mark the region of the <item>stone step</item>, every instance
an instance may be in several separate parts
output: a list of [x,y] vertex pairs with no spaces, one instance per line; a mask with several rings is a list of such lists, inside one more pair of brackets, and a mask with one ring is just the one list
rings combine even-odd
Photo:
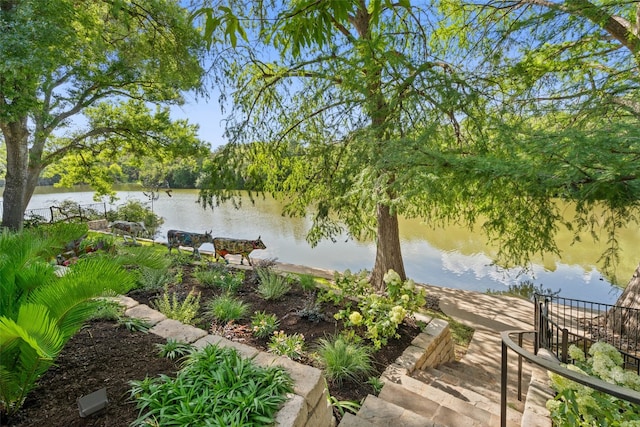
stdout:
[[[359,420],[358,422],[364,421],[370,424],[353,424],[356,426],[382,426],[387,427],[391,426],[412,427],[453,427],[446,424],[440,424],[427,417],[415,413],[407,409],[382,399],[373,395],[368,395],[362,405],[356,416]],[[350,425],[341,422],[340,426],[344,427]],[[352,418],[348,417],[347,423],[352,422]]]
[[348,412],[346,412],[339,423],[338,427],[372,427],[376,425],[362,418]]
[[[500,370],[495,371],[489,368],[462,360],[464,361],[452,362],[440,365],[435,369],[456,377],[462,382],[470,387],[476,386],[500,394],[501,390],[501,386],[500,382],[501,374]],[[509,393],[517,395],[517,371],[510,368],[507,383],[509,389]],[[526,387],[530,379],[531,371],[528,366],[523,366],[522,393],[526,394]]]
[[[500,412],[500,398],[494,400],[490,397],[464,387],[456,386],[437,381],[427,384],[417,379],[410,376],[401,376],[400,381],[402,387],[420,396],[427,396],[432,400],[436,401],[441,405],[449,407],[458,411],[463,414],[487,424],[492,425],[499,422]],[[507,425],[512,426],[520,426],[522,417],[523,403],[521,405],[521,410],[512,407],[511,402],[507,408]],[[468,404],[463,405],[459,401]]]
[[[425,370],[416,370],[410,376],[415,379],[440,389],[453,388],[456,392],[464,394],[466,390],[482,396],[487,400],[494,403],[500,402],[501,396],[500,391],[495,391],[485,386],[482,382],[470,381],[457,375],[440,370],[436,368],[429,368]],[[508,386],[508,395],[509,405],[516,410],[520,412],[524,411],[524,403],[525,395],[523,391],[522,397],[523,401],[517,401],[517,386]]]
[[452,395],[424,384],[422,389],[417,393],[399,384],[386,382],[378,397],[431,420],[439,424],[451,427],[482,427],[499,425],[499,417],[483,409],[479,408]]

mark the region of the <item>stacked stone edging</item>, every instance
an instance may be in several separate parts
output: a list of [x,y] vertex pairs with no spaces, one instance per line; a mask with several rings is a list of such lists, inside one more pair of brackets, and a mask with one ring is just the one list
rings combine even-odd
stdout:
[[125,307],[125,315],[146,320],[152,325],[151,332],[166,339],[171,339],[191,344],[198,348],[211,344],[235,348],[239,353],[248,358],[252,358],[256,363],[262,366],[280,366],[286,369],[294,381],[294,391],[276,415],[276,425],[284,427],[334,427],[336,423],[325,386],[325,380],[321,370],[316,368],[295,362],[285,357],[263,352],[244,344],[232,341],[214,334],[209,334],[203,330],[168,318],[161,313],[129,297],[121,296],[116,300]]
[[436,367],[441,364],[455,360],[455,356],[454,345],[448,322],[441,320],[418,314],[416,316],[418,320],[428,323],[421,333],[413,340],[411,344],[395,362],[387,367],[381,376],[381,380],[400,383],[400,378],[404,375],[409,375],[417,369],[426,369],[430,367]]

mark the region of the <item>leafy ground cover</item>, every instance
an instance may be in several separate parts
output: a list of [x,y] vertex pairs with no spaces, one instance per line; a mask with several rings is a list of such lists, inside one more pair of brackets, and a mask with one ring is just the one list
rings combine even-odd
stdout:
[[[179,363],[159,356],[157,344],[163,344],[164,340],[152,334],[131,331],[114,321],[99,320],[91,322],[67,343],[55,366],[40,379],[36,388],[29,396],[22,410],[10,420],[3,420],[2,424],[23,427],[37,425],[64,426],[127,426],[137,418],[138,414],[135,404],[130,398],[130,381],[161,374],[174,375],[179,367]],[[266,300],[258,291],[256,275],[249,271],[235,293],[248,308],[248,314],[239,320],[224,323],[210,319],[208,302],[225,291],[219,287],[205,286],[196,277],[197,266],[183,264],[166,288],[180,300],[184,301],[190,293],[199,293],[201,304],[195,318],[196,326],[265,351],[269,350],[269,338],[259,338],[252,334],[250,315],[259,312],[274,314],[279,320],[278,328],[288,335],[301,334],[304,338],[306,349],[299,362],[317,366],[318,362],[313,356],[316,343],[322,339],[340,332],[345,325],[332,316],[342,308],[327,303],[319,304],[314,299],[314,293],[293,285],[284,296],[275,300]],[[375,378],[403,352],[420,330],[419,325],[404,321],[398,331],[400,338],[392,339],[378,351],[373,353],[373,370],[368,377]],[[360,401],[368,394],[377,392],[375,382],[345,380],[328,384],[329,392],[335,404],[337,417],[343,405],[338,402]],[[86,418],[80,418],[76,401],[78,397],[96,390],[106,386],[110,402],[105,410]],[[149,287],[131,292],[130,296],[145,304],[155,305],[161,301],[165,289]]]

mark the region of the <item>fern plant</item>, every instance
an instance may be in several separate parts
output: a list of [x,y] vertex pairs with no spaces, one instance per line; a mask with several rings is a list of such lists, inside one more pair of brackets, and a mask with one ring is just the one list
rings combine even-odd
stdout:
[[15,232],[0,231],[0,280],[2,287],[0,294],[0,411],[12,414],[19,410],[38,378],[50,368],[67,341],[78,331],[100,303],[95,297],[127,292],[133,285],[134,277],[110,257],[94,256],[81,259],[66,270],[66,274],[58,275],[49,261],[70,242],[81,240],[87,231],[73,224],[70,228],[59,226],[43,230]]

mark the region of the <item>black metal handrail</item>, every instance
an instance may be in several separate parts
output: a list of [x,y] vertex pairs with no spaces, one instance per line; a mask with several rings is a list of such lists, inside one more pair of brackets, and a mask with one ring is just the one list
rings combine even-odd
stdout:
[[[522,336],[526,334],[533,334],[536,342],[538,341],[537,331],[516,330],[501,332],[502,345],[501,376],[501,427],[506,427],[507,423],[507,399],[508,349],[512,350],[518,354],[519,362],[524,358],[530,362],[541,367],[578,383],[635,404],[640,404],[640,392],[613,384],[604,381],[598,378],[582,374],[578,372],[567,369],[559,362],[553,361],[533,353],[523,348],[522,347]],[[520,345],[516,344],[510,336],[517,334]],[[519,389],[520,391],[521,373],[521,362],[519,365],[518,371],[519,379]]]

